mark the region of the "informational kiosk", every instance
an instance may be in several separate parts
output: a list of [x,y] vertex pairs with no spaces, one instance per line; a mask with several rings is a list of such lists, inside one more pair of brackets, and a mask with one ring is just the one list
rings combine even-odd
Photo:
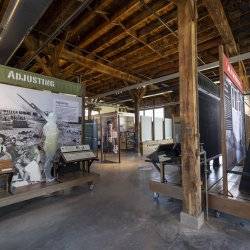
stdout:
[[[0,207],[6,205],[25,200],[63,189],[67,188],[80,183],[94,181],[97,175],[86,173],[86,176],[76,176],[68,180],[66,174],[63,183],[59,183],[54,180],[53,166],[60,153],[60,147],[65,146],[76,146],[82,144],[81,137],[83,124],[80,123],[82,114],[82,86],[78,83],[69,82],[62,80],[8,67],[4,66],[0,66],[0,156],[0,162],[8,160],[13,163],[13,177],[11,183],[11,188],[13,195],[5,197],[7,192],[0,192]],[[4,178],[0,177],[0,186],[5,187]]]

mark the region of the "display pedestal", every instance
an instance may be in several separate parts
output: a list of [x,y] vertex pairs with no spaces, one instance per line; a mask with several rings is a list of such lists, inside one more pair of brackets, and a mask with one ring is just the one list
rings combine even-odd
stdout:
[[182,225],[182,226],[190,228],[195,230],[199,230],[202,226],[204,223],[204,214],[203,212],[197,217],[191,215],[184,212],[181,212],[180,215],[180,221]]
[[6,197],[0,198],[0,207],[8,206],[14,204],[33,199],[38,197],[47,196],[57,192],[63,191],[77,186],[81,186],[85,184],[89,184],[89,189],[91,190],[93,189],[93,185],[97,182],[99,178],[99,174],[93,173],[86,173],[84,176],[80,171],[78,176],[73,176],[70,178],[65,179],[64,177],[63,182],[59,183],[56,182],[52,183],[41,183],[25,186],[27,187],[22,187],[20,191],[12,195],[10,195]]

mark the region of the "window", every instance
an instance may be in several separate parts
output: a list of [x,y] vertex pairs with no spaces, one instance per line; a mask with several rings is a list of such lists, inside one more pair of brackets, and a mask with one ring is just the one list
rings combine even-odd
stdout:
[[164,109],[162,108],[157,108],[159,109],[155,109],[155,117],[160,118],[162,118],[163,120],[164,116]]
[[88,117],[88,109],[85,109],[85,117]]
[[141,110],[140,110],[139,114],[141,115],[139,116],[147,116],[152,118],[152,122],[154,120],[154,116],[156,118],[160,118],[164,119],[164,108],[159,108],[155,109]]
[[150,110],[145,110],[145,116],[151,117],[153,121],[153,109],[148,109]]

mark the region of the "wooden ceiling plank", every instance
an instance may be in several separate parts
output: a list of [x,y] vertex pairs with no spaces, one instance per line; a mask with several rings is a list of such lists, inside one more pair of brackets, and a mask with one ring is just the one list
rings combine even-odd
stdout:
[[70,34],[70,39],[71,39],[82,31],[80,30],[87,25],[88,25],[89,22],[98,15],[98,11],[100,11],[104,9],[110,5],[113,1],[114,0],[103,0],[102,2],[93,9],[91,9],[88,15],[83,17],[80,21],[75,27],[71,29]]
[[[177,52],[177,44],[175,44],[172,51],[175,55],[175,56],[171,58],[172,57],[166,56],[166,60],[159,60],[156,58],[153,59],[153,63],[148,63],[146,68],[142,59],[141,63],[144,65],[136,67],[136,72],[139,74],[145,74],[145,72],[152,71],[151,66],[152,68],[161,67],[167,60],[168,64],[167,62],[168,65],[172,65],[176,64],[178,59]],[[212,46],[213,49],[215,47],[217,43],[212,40],[214,38],[218,36],[218,32],[214,32],[213,28],[204,28],[204,31],[201,32],[198,39],[198,43],[200,44],[204,43],[199,50],[199,53],[208,49]],[[93,81],[93,85],[96,81],[96,83],[101,82],[108,80],[106,76],[103,80],[104,75],[100,75],[96,78],[94,83]],[[209,44],[205,43],[208,39],[211,39],[213,43]],[[151,59],[151,56],[149,56],[149,59]]]
[[203,0],[203,2],[207,9],[222,39],[222,40],[226,47],[230,55],[233,56],[238,54],[237,46],[235,40],[224,11],[222,4],[220,0]]
[[93,60],[89,58],[83,56],[75,52],[72,52],[68,50],[64,49],[63,50],[61,54],[61,57],[68,60],[83,66],[83,67],[95,70],[95,71],[110,75],[116,78],[117,78],[131,82],[138,82],[140,79],[130,74],[119,70],[112,67]]
[[[120,64],[119,60],[119,56],[121,61],[129,61],[134,59],[132,58],[138,58],[138,54],[139,55],[145,55],[149,54],[145,49],[144,47],[136,47],[136,49],[135,50],[131,49],[129,49],[123,52],[124,53],[120,53],[114,57],[107,57],[108,59],[113,61],[116,65],[116,63]],[[172,33],[162,31],[154,37],[147,40],[152,40],[150,41],[152,42],[148,43],[154,47],[163,47],[168,45],[169,44],[177,44],[177,40],[172,34]],[[200,31],[200,33],[208,29],[208,27],[204,25],[200,25],[199,27],[202,27]],[[214,36],[214,31],[213,34]]]
[[[101,36],[103,35],[116,25],[115,23],[118,21],[121,21],[136,11],[140,6],[140,5],[139,1],[135,0],[134,0],[127,5],[117,11],[111,19],[111,22],[105,22],[99,26],[98,26],[96,30],[94,30],[87,36],[84,39],[79,45],[80,48],[84,48],[88,46],[88,45],[92,43]],[[147,0],[148,3],[151,0]]]
[[[110,46],[111,46],[119,41],[125,37],[126,37],[126,32],[123,31],[125,30],[129,30],[130,32],[134,32],[136,33],[141,29],[156,20],[156,17],[152,14],[145,12],[141,12],[141,14],[137,15],[133,18],[125,23],[126,22],[119,22],[118,20],[117,25],[123,24],[123,28],[118,32],[114,33],[115,32],[109,33],[105,38],[104,36],[105,43],[102,42],[104,41],[100,41],[96,48],[93,50],[96,52],[100,52]],[[155,9],[157,14],[161,16],[167,13],[170,13],[173,9],[174,8],[172,4],[167,4],[163,2],[157,2],[151,7]],[[158,23],[159,27],[160,23]],[[171,16],[168,17],[171,18]]]
[[[129,39],[129,37],[126,38],[126,34],[122,33],[123,34],[113,37],[110,38],[112,39],[105,43],[100,47],[99,47],[93,51],[98,52],[102,51],[100,55],[109,58],[106,52],[103,52],[103,48],[105,50],[109,50],[110,52],[114,54],[116,50],[115,51],[116,48],[121,49],[122,46],[128,46],[130,42],[132,46],[135,43],[133,39]],[[138,37],[142,38],[147,41],[149,39],[144,37],[145,35],[150,33],[155,29],[160,27],[163,26],[162,23],[159,23],[159,20],[155,19],[155,15],[151,15],[151,16],[145,18],[147,19],[141,19],[140,23],[144,23],[145,26],[140,28],[142,29],[138,31],[138,23],[133,27],[128,28],[131,29],[136,27],[137,28],[136,32],[138,35]],[[177,19],[177,14],[174,8],[174,7],[173,3],[168,3],[166,6],[166,4],[156,12],[167,25]],[[207,17],[204,13],[204,8],[205,7],[200,4],[199,7],[201,10],[202,19],[203,18]],[[153,22],[149,22],[148,19],[149,17],[152,18]],[[125,43],[122,45],[122,39]],[[142,31],[146,29],[146,32]],[[164,25],[165,29],[167,28]]]
[[[160,59],[156,57],[152,53],[145,56],[146,55],[141,53],[133,60],[128,60],[128,58],[124,58],[121,60],[114,61],[115,64],[119,64],[123,67],[127,67],[131,69],[132,70],[137,68],[140,67],[148,65],[148,64],[156,62],[156,61]],[[218,41],[215,40],[210,37],[207,37],[206,35],[198,39],[198,43],[199,47],[198,46],[199,52],[203,51],[208,48],[214,47],[214,46],[218,45]],[[161,52],[163,57],[167,57],[170,55],[178,53],[177,43],[175,43],[162,50]],[[207,42],[206,43],[207,39],[211,39],[211,41]],[[212,37],[215,38],[216,36]],[[201,44],[204,43],[206,44]]]
[[[224,9],[220,0],[203,0],[203,2],[207,9],[215,25],[219,32],[226,49],[228,52],[230,56],[238,55],[239,51],[236,43],[231,29],[226,16]],[[246,75],[245,73],[245,77],[242,77],[243,83],[244,81],[245,88],[249,89],[249,84],[247,80],[246,79]],[[243,69],[245,68],[244,64],[241,60],[240,63],[241,64]],[[244,72],[241,73],[244,74]]]
[[[51,71],[45,63],[43,59],[44,58],[42,58],[38,55],[36,55],[35,58],[36,62],[39,64],[43,71],[46,75],[51,76],[53,75]],[[30,51],[30,55],[33,56],[35,55],[34,46],[35,46],[32,41],[29,37],[27,37],[24,42],[24,44],[29,51]]]

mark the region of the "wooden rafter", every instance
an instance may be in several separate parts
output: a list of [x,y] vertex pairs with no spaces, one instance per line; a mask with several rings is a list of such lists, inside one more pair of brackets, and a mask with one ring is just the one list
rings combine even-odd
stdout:
[[92,69],[98,72],[109,75],[114,76],[112,77],[117,78],[134,83],[140,81],[140,79],[139,78],[115,68],[86,57],[78,53],[63,49],[62,54],[61,52],[61,57],[69,61],[73,62],[86,68]]
[[[147,79],[154,78],[173,73],[178,72],[178,40],[177,10],[176,1],[156,0],[130,0],[126,1],[102,0],[95,0],[77,17],[67,26],[60,33],[39,55],[40,58],[36,57],[28,69],[38,73],[52,74],[60,78],[71,80],[77,75],[84,75],[84,81],[88,89],[94,92],[106,91],[124,86],[124,82],[130,83]],[[211,9],[217,10],[211,5],[220,1],[210,0],[196,0],[199,17],[198,22],[198,49],[199,57],[207,63],[218,60],[218,46],[221,42],[229,44],[228,40],[232,33],[224,32],[228,37],[223,37],[220,33],[224,30],[215,25],[215,21],[222,25],[218,17],[213,18],[204,2],[208,2]],[[31,33],[33,37],[40,40],[40,44],[48,38],[59,25],[79,7],[79,2],[62,0],[59,7],[55,0]],[[236,8],[245,6],[238,2],[233,11],[231,1],[229,6],[224,6],[225,12],[230,18],[230,25],[234,35],[239,31],[238,40],[242,53],[247,51],[249,42],[247,31],[247,12],[242,13]],[[39,42],[35,42],[36,48],[24,50],[28,46],[22,46],[16,53],[10,65],[20,68],[32,57],[39,46]],[[249,68],[249,64],[244,60],[245,67],[241,62],[237,69],[242,79],[246,81],[245,75]],[[205,73],[213,80],[218,80],[218,70],[210,70]],[[68,30],[70,35],[64,40],[64,36]],[[231,50],[238,49],[234,42]],[[84,47],[78,48],[79,43]],[[52,21],[48,23],[48,16]],[[225,0],[221,0],[224,5]]]
[[104,0],[102,1],[101,1],[100,5],[98,5],[93,9],[89,9],[89,13],[88,16],[83,16],[82,20],[73,28],[71,30],[69,39],[71,39],[80,32],[82,28],[86,26],[97,14],[98,16],[98,11],[103,9],[111,4],[113,0]]
[[[231,29],[226,16],[224,9],[220,0],[202,0],[205,5],[217,29],[221,37],[226,49],[229,53],[230,56],[233,56],[239,54],[239,51],[236,43]],[[250,87],[248,85],[247,77],[245,73],[245,67],[243,62],[242,61],[240,62],[242,70],[241,73],[245,76],[241,77],[244,83],[245,87],[246,88]]]
[[238,51],[236,43],[234,39],[233,34],[230,27],[228,22],[222,5],[220,0],[202,0],[205,5],[217,29],[221,37],[223,42],[225,45],[230,55],[230,56],[237,55]]
[[[140,43],[141,43],[159,56],[161,57],[161,54],[155,49],[151,46],[143,39],[139,37],[138,36],[136,33],[137,32],[131,31],[121,22],[119,20],[116,24],[116,25],[121,27],[125,32],[127,34]],[[107,22],[111,22],[111,21],[107,15],[106,13],[101,12],[100,15],[104,17],[104,18]]]
[[[141,80],[141,79],[133,75],[110,66],[94,60],[80,54],[80,52],[72,51],[67,50],[64,46],[60,46],[60,50],[59,57],[71,62],[75,64],[81,65],[82,67],[90,69],[105,74],[110,75],[115,78],[122,79],[122,80],[130,82],[135,83]],[[33,50],[36,43],[34,39],[30,36],[25,39],[24,43],[28,46]],[[54,45],[50,44],[48,47],[51,54],[53,54],[55,50],[56,49]],[[49,70],[45,64],[40,65],[43,66],[46,71],[46,75],[52,72]],[[39,58],[38,54],[35,58],[38,63],[42,63],[42,62]]]
[[[113,27],[116,25],[117,21],[121,21],[127,17],[141,6],[138,0],[134,0],[129,4],[127,5],[122,8],[116,13],[114,15],[111,19],[111,22],[104,23],[97,28],[97,29],[92,32],[86,37],[84,39],[79,45],[80,48],[83,48],[87,46],[93,42],[98,38],[107,32]],[[149,2],[149,0],[146,1]]]
[[66,32],[64,39],[56,46],[53,53],[52,54],[51,67],[51,71],[55,76],[59,74],[60,69],[59,64],[60,54],[61,56],[62,51],[64,48],[67,40],[69,36],[69,34],[70,33]]
[[[116,43],[122,39],[127,37],[128,34],[134,41],[135,37],[131,36],[131,33],[136,35],[137,39],[139,39],[145,42],[145,40],[142,36],[142,35],[136,34],[138,31],[151,23],[157,19],[152,15],[151,15],[146,12],[142,12],[129,22],[128,21],[125,23],[118,19],[119,20],[112,21],[112,19],[107,20],[105,21],[111,23],[120,27],[120,30],[115,31],[112,35],[105,37],[105,43],[103,43],[97,44],[96,48],[92,51],[97,52],[99,52],[103,50],[109,46],[115,43]],[[170,13],[174,8],[173,4],[169,3],[169,4],[159,1],[154,4],[153,7],[159,15],[163,15],[167,13]],[[161,23],[157,22],[156,24],[157,28],[160,24]],[[169,21],[172,17],[172,15],[169,15]]]
[[31,57],[35,55],[35,60],[36,60],[36,61],[40,66],[46,75],[51,76],[52,76],[52,72],[51,71],[46,64],[46,63],[43,58],[42,58],[38,55],[36,55],[35,54],[34,48],[35,50],[35,46],[31,38],[30,40],[30,37],[27,37],[24,42],[25,46],[31,51],[29,53]]

